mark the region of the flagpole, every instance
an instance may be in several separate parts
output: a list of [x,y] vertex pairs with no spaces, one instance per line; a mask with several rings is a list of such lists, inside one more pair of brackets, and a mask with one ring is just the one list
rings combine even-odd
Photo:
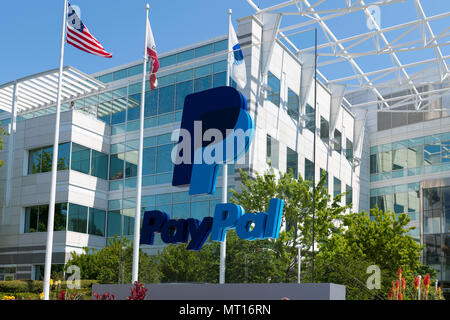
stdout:
[[51,184],[49,208],[47,230],[47,236],[45,260],[44,275],[44,300],[49,300],[50,282],[52,257],[53,245],[54,218],[55,210],[56,187],[57,173],[58,151],[59,140],[60,122],[61,93],[62,89],[63,73],[64,45],[65,39],[66,25],[67,9],[68,5],[67,0],[64,0],[64,4],[61,41],[60,56],[59,75],[57,97],[55,131],[53,148],[52,167]]
[[[224,241],[220,243],[220,260],[219,281],[220,285],[225,283],[226,255],[226,232],[225,234]],[[230,79],[229,81],[230,73],[230,61],[229,57],[231,48],[230,47],[230,39],[229,39],[231,23],[231,16],[233,10],[229,9],[228,34],[228,48],[227,63],[226,82],[226,86],[230,86]],[[222,203],[227,203],[228,175],[228,166],[224,161],[223,168],[223,178],[222,199]]]
[[138,281],[139,265],[140,234],[141,208],[142,182],[143,147],[144,116],[145,100],[145,84],[147,63],[148,57],[147,53],[148,41],[148,20],[149,4],[146,4],[146,26],[145,37],[144,58],[143,65],[142,88],[141,93],[140,116],[139,143],[138,163],[137,180],[137,191],[136,206],[134,230],[133,258],[132,271],[132,283]]

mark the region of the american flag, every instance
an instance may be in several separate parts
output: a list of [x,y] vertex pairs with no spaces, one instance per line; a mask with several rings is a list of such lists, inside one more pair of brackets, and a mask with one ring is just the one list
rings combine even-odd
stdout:
[[73,9],[69,3],[68,8],[67,33],[66,42],[83,51],[99,56],[107,58],[111,58],[112,54],[107,52],[103,47],[92,35],[87,28],[80,19],[74,9]]
[[156,74],[159,68],[159,62],[156,50],[156,46],[151,28],[149,21],[147,17],[147,54],[149,58],[149,62],[150,68],[149,67],[150,75],[150,82],[151,90],[152,90],[156,89],[157,85],[157,81]]

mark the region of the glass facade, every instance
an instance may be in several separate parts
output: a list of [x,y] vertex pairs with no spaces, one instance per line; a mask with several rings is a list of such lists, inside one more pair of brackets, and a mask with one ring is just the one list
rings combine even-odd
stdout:
[[[71,203],[60,203],[55,205],[55,210],[54,231],[68,231],[91,234],[104,237],[106,233],[105,227],[106,225],[106,211],[87,207]],[[25,208],[25,218],[24,233],[43,232],[47,232],[48,212],[48,205],[39,205]]]
[[450,186],[426,188],[422,189],[423,195],[423,242],[425,246],[424,257],[425,263],[431,266],[438,271],[438,277],[440,281],[450,281],[450,193]]
[[290,116],[294,119],[297,120],[299,116],[299,96],[293,91],[289,88],[288,89],[288,101],[287,105],[288,109],[287,111]]
[[[215,195],[190,196],[187,191],[144,196],[141,201],[142,207],[142,213],[149,210],[160,210],[169,214],[172,219],[182,219],[193,218],[201,220],[204,216],[213,216],[216,204],[221,203],[222,188],[216,188]],[[136,198],[127,198],[125,199],[110,200],[108,206],[109,208],[107,222],[107,237],[122,236],[129,236],[133,235],[134,225],[134,219],[136,204]],[[155,245],[161,245],[160,237],[155,237]],[[231,184],[229,188],[234,187]]]
[[415,230],[410,231],[411,236],[418,240],[420,235],[419,224],[420,216],[420,187],[419,183],[411,183],[409,184],[405,184],[385,187],[381,188],[371,189],[370,194],[370,207],[373,208],[377,207],[384,211],[389,211],[397,213],[407,213],[411,219],[411,224],[417,227]]
[[269,71],[268,74],[267,79],[268,85],[270,88],[267,92],[267,100],[271,101],[273,103],[278,107],[279,107],[280,101],[280,80],[273,74]]
[[327,144],[328,144],[329,140],[329,123],[326,119],[321,116],[320,119],[320,137],[323,142]]
[[[25,218],[24,233],[43,232],[47,232],[48,214],[49,205],[42,205],[38,206],[29,207],[25,209]],[[67,204],[65,203],[55,204],[54,231],[62,231],[66,230],[67,208]]]
[[384,180],[424,174],[450,170],[450,132],[411,139],[371,147],[370,152],[370,178],[372,182]]
[[[171,133],[157,136],[152,136],[144,138],[143,148],[143,174],[142,185],[146,186],[165,183],[170,183],[172,178],[173,163],[171,157],[172,151],[176,144],[171,141]],[[126,188],[136,188],[137,165],[138,159],[138,140],[133,140],[125,143],[115,144],[111,145],[110,168],[109,178],[110,180],[110,191],[119,190]]]
[[[192,49],[188,50],[175,54],[159,58],[160,67],[162,68],[166,67],[187,61],[193,59],[198,58],[214,53],[221,52],[228,49],[228,40],[224,39],[216,42]],[[106,83],[119,80],[139,74],[142,74],[142,63],[131,67],[102,75],[96,78],[99,80]]]
[[[28,168],[28,174],[35,174],[39,173],[50,172],[52,167],[53,151],[53,145],[48,147],[43,147],[35,149],[29,151]],[[66,170],[69,168],[70,150],[70,143],[59,144],[58,151],[58,170]]]
[[342,135],[340,131],[336,129],[335,128],[334,135],[334,150],[339,153],[341,153],[342,149]]
[[286,160],[287,158],[286,168],[286,172],[289,172],[291,169],[295,179],[296,178],[298,177],[298,153],[287,147],[287,155]]
[[304,180],[313,182],[312,181],[314,180],[314,163],[308,159],[306,157],[305,160],[305,173]]
[[315,109],[308,104],[306,104],[305,113],[306,117],[305,128],[313,133],[314,133],[315,127]]
[[[108,162],[108,155],[88,148],[75,143],[69,143],[60,144],[58,151],[58,170],[68,170],[70,165],[70,169],[107,180]],[[28,174],[35,174],[39,173],[50,172],[52,167],[53,147],[45,147],[41,148],[35,149],[29,151],[28,166]]]
[[[226,85],[226,60],[221,61],[190,69],[174,73],[158,78],[158,85],[157,89],[150,91],[149,85],[147,84],[145,96],[144,125],[145,128],[154,127],[174,122],[181,121],[182,110],[184,105],[184,98],[189,94],[220,86]],[[99,95],[97,117],[101,120],[112,126],[112,135],[116,135],[138,130],[139,126],[140,105],[141,99],[141,83],[139,82],[116,90]]]
[[335,177],[334,176],[333,185],[333,196],[335,197],[340,194],[342,193],[341,190],[341,180]]

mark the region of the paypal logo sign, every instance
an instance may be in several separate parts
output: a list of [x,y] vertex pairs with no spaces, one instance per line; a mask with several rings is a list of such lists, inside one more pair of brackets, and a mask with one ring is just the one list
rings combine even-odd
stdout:
[[[254,124],[250,115],[247,111],[247,101],[241,93],[232,87],[219,87],[186,96],[180,129],[178,133],[178,143],[172,154],[172,159],[174,166],[172,185],[179,187],[189,186],[189,195],[214,194],[219,166],[225,163],[239,163],[248,149],[253,138],[254,132]],[[226,230],[235,229],[238,236],[242,239],[251,240],[273,238],[278,238],[282,215],[283,201],[276,198],[270,200],[268,211],[257,213],[245,213],[241,206],[229,203],[219,204],[215,207],[214,217],[206,217],[201,221],[194,219],[170,219],[166,212],[155,210],[145,212],[141,233],[141,244],[153,245],[155,233],[160,233],[162,241],[166,243],[188,243],[187,250],[200,250],[209,235],[212,241],[224,241]],[[172,140],[177,137],[173,133]]]
[[247,101],[241,93],[232,87],[220,87],[188,95],[185,100],[177,151],[173,176],[172,185],[180,187],[190,185],[189,194],[193,195],[204,194],[213,194],[215,190],[218,169],[220,164],[233,162],[239,159],[246,153],[253,137],[254,127],[253,121],[247,110]]
[[199,251],[210,234],[211,240],[223,242],[225,238],[225,234],[228,229],[235,229],[237,234],[241,239],[250,240],[273,238],[278,238],[282,215],[283,201],[277,198],[270,200],[268,213],[245,213],[242,207],[238,205],[229,203],[223,204],[218,204],[215,209],[214,218],[210,217],[205,217],[201,223],[196,219],[189,219],[171,220],[166,212],[156,211],[145,211],[141,236],[141,244],[147,244],[152,245],[154,242],[154,233],[161,233],[161,237],[162,241],[169,244],[184,243],[188,243],[187,249]]

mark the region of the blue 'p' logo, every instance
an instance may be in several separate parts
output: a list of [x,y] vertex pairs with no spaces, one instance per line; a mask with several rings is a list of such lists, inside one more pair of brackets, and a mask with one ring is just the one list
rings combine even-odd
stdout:
[[177,159],[184,158],[189,160],[175,163],[172,181],[172,185],[180,187],[190,185],[189,193],[193,195],[202,194],[213,194],[215,190],[218,169],[220,164],[232,162],[242,157],[248,149],[253,136],[254,123],[247,109],[247,101],[241,93],[232,87],[219,87],[188,95],[185,100],[177,150]]

